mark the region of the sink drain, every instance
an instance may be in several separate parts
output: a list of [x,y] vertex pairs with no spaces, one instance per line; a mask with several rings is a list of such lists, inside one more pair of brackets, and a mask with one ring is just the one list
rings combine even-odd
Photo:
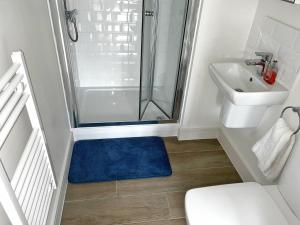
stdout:
[[236,88],[235,91],[240,92],[244,92],[242,89],[238,88]]

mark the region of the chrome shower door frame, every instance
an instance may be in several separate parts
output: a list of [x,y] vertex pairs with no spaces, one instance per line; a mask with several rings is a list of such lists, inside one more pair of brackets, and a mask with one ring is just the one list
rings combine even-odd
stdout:
[[[183,32],[182,45],[178,70],[175,93],[174,94],[173,106],[172,115],[170,119],[166,120],[160,120],[159,123],[175,123],[179,121],[181,111],[184,94],[184,90],[186,82],[188,72],[191,60],[192,49],[194,41],[196,34],[196,29],[198,16],[201,9],[201,0],[187,0],[185,20]],[[141,53],[140,74],[140,98],[139,117],[140,121],[143,114],[141,107],[141,100],[142,87],[143,57],[143,48],[145,11],[146,13],[145,5],[145,1],[148,0],[143,0],[142,17],[142,32]],[[150,99],[147,104],[151,101],[162,111],[162,113],[169,117],[156,103],[151,100],[153,96],[150,96]],[[153,90],[153,77],[150,89]]]
[[185,24],[185,28],[183,41],[182,48],[180,63],[178,73],[176,89],[175,96],[174,95],[173,113],[172,115],[173,121],[179,121],[183,101],[188,72],[191,65],[193,45],[196,37],[197,25],[198,17],[200,13],[202,6],[202,0],[188,0],[188,6],[186,19]]
[[[201,9],[202,0],[188,0],[187,7],[183,37],[181,53],[180,61],[178,69],[178,73],[175,93],[174,98],[172,117],[167,120],[160,120],[159,123],[175,123],[179,120],[183,101],[185,85],[190,64],[191,60],[192,49],[194,41],[196,34],[196,27],[199,13]],[[70,59],[70,55],[64,41],[66,41],[66,30],[64,22],[60,24],[62,27],[62,31],[64,38],[62,45],[66,54],[67,63],[63,61],[63,64],[67,64],[67,79],[64,80],[64,86],[66,92],[68,92],[68,96],[67,100],[69,105],[72,110],[69,111],[69,115],[70,121],[72,127],[79,127],[79,112],[76,100],[75,84],[71,70]],[[60,2],[62,1],[55,1],[57,9],[51,9],[54,11],[59,9],[62,10],[62,5],[56,3]],[[143,16],[145,12],[144,5],[144,0],[143,1],[143,6],[142,10]],[[58,31],[55,35],[59,36],[62,34]],[[143,56],[143,52],[141,52],[141,63]],[[62,41],[56,37],[57,42]],[[142,74],[142,63],[140,70]],[[143,44],[143,35],[142,37],[142,46]],[[143,26],[142,28],[142,36],[143,34]],[[65,80],[69,80],[67,83]],[[152,87],[153,89],[153,81],[152,83]]]

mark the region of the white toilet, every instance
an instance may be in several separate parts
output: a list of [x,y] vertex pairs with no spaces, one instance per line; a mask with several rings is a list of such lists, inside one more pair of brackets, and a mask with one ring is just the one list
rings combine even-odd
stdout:
[[257,183],[249,183],[233,184],[210,187],[194,189],[187,192],[185,199],[185,206],[187,222],[190,225],[300,225],[300,149],[295,149],[278,181],[278,185],[268,186],[263,186]]

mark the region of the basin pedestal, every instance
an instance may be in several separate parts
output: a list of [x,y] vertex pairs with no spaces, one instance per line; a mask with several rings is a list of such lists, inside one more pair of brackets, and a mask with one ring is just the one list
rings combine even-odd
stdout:
[[242,106],[233,104],[231,101],[224,97],[221,111],[220,115],[220,119],[224,125],[225,127],[232,128],[246,128],[257,127],[262,119],[267,108],[267,106]]

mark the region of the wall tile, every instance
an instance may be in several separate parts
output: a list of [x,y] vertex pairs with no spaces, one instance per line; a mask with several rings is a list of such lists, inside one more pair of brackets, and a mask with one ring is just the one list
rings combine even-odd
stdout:
[[249,36],[244,56],[247,58],[257,58],[254,54],[255,51],[266,51],[274,53],[274,58],[278,60],[278,65],[279,69],[278,76],[278,80],[284,85],[288,88],[291,88],[300,70],[300,31],[290,26],[268,17],[267,17],[260,21],[256,23],[258,24],[254,24]]
[[[244,54],[245,59],[246,58],[250,58],[248,59],[256,57],[255,54],[254,50],[252,49],[254,48],[246,47]],[[256,47],[255,49],[257,49]]]
[[297,73],[299,72],[300,64],[300,53],[295,52],[293,49],[282,46],[279,51],[278,58],[281,62],[289,67]]
[[252,29],[249,35],[248,43],[248,47],[250,47],[254,49],[257,48],[258,45],[260,40],[262,37],[261,29],[257,25],[253,25]]
[[282,45],[289,47],[291,47],[294,45],[297,35],[298,31],[296,29],[292,28],[287,25],[279,23],[278,23],[276,27],[275,28],[273,35],[272,35],[276,41]]
[[269,17],[265,17],[262,22],[260,28],[261,32],[265,34],[272,35],[273,35],[275,29],[277,25],[278,24],[274,23],[274,20]]
[[281,83],[287,87],[290,87],[290,89],[293,85],[295,80],[296,80],[298,73],[294,70],[293,70],[290,68],[286,66],[284,66],[281,71],[281,74],[279,74],[280,79]]
[[76,44],[76,53],[79,75],[80,85],[85,86],[139,86],[141,31],[141,19],[142,0],[121,1],[119,0],[69,0],[70,5],[79,10],[78,20],[79,40]]
[[82,10],[90,10],[92,5],[92,2],[89,0],[84,1],[80,0],[78,0],[77,3],[77,9]]
[[271,52],[273,53],[275,57],[277,57],[279,49],[280,49],[280,44],[270,36],[265,34],[264,33],[261,39],[260,40],[260,44],[259,42],[258,49],[256,50],[261,51]]

